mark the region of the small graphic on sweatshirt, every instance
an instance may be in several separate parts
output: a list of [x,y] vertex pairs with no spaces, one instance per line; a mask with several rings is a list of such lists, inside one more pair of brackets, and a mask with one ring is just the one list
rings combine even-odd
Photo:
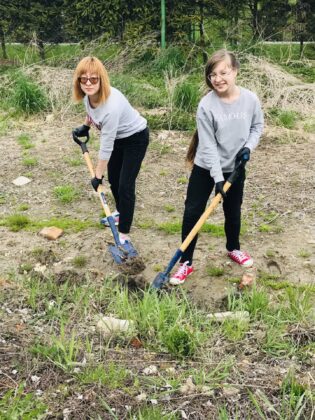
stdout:
[[93,125],[94,127],[100,131],[101,130],[101,126],[100,122],[99,124],[94,121],[89,114],[88,116],[87,114],[88,123],[89,125]]
[[228,113],[219,113],[214,115],[214,119],[217,121],[221,122],[235,120],[245,120],[247,117],[247,113],[245,112],[230,112]]

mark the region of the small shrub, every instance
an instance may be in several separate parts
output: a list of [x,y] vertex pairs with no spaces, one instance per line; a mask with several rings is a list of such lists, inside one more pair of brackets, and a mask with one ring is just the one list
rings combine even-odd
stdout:
[[24,75],[22,73],[18,73],[15,78],[13,90],[10,97],[10,103],[19,111],[28,114],[32,114],[40,112],[46,110],[48,107],[48,101],[44,92],[37,84],[29,79]]
[[164,342],[169,352],[175,356],[180,357],[187,357],[192,356],[195,352],[197,347],[196,338],[192,331],[187,327],[176,325],[168,331],[165,337]]

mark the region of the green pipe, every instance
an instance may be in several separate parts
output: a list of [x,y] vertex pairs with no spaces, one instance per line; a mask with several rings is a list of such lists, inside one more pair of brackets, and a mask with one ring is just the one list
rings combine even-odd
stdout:
[[165,18],[165,0],[161,0],[161,48],[164,49],[165,49],[166,45],[165,36],[166,25]]

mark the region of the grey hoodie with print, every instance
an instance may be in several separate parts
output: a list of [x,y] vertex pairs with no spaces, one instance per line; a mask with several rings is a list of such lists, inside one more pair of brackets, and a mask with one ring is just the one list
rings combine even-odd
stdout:
[[236,155],[241,148],[246,147],[253,151],[258,144],[261,135],[263,130],[264,119],[259,100],[255,94],[249,90],[244,88],[240,88],[240,94],[238,98],[231,103],[223,102],[216,93],[215,91],[211,91],[202,98],[198,106],[196,118],[199,141],[194,162],[197,165],[205,169],[209,169],[211,175],[215,182],[224,181],[223,173],[233,172],[234,168]]

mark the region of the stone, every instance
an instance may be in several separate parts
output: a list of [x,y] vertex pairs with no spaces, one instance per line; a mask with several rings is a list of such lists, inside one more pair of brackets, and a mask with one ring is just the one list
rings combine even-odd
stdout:
[[104,316],[100,318],[97,324],[97,329],[106,337],[112,336],[112,335],[123,332],[127,332],[131,330],[134,324],[134,322],[133,321],[118,319],[115,318],[110,316]]
[[13,184],[17,186],[23,186],[31,182],[31,179],[28,178],[23,176],[19,176],[19,177],[13,180]]
[[51,227],[45,227],[38,233],[42,236],[50,240],[55,240],[59,238],[63,233],[63,230],[59,228],[53,226]]
[[238,320],[247,321],[247,323],[250,319],[249,312],[247,311],[237,311],[231,312],[233,311],[226,311],[228,312],[223,312],[207,314],[207,318],[211,320],[219,322],[223,322],[226,320]]

